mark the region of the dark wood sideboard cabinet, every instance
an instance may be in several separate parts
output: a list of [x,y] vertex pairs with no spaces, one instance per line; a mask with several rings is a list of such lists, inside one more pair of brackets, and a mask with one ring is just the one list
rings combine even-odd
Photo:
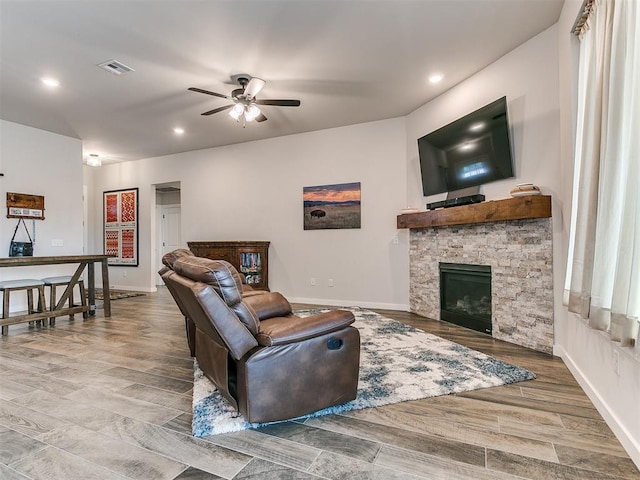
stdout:
[[195,241],[191,242],[187,242],[188,247],[196,256],[219,260],[224,260],[230,263],[240,272],[246,277],[246,283],[256,289],[263,290],[269,290],[268,281],[268,253],[270,242],[266,241]]

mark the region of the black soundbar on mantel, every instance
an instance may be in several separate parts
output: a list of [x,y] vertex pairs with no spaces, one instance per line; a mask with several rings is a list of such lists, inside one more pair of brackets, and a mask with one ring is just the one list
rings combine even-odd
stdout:
[[429,210],[434,210],[438,208],[446,208],[477,203],[485,201],[485,196],[481,194],[475,194],[473,195],[465,196],[453,198],[427,204],[426,207]]

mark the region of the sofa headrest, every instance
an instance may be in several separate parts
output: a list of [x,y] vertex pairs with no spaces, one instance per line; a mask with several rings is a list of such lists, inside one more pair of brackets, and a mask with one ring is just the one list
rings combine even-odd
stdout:
[[176,260],[185,256],[195,256],[190,250],[186,249],[178,249],[164,255],[162,259],[162,263],[169,268],[172,269],[174,264]]
[[238,318],[249,330],[254,336],[259,332],[259,320],[252,308],[242,303],[242,285],[240,277],[237,271],[229,262],[193,256],[184,256],[173,262],[174,270],[178,275],[188,278],[193,281],[209,285],[231,310],[235,313]]
[[227,305],[232,306],[241,301],[242,297],[242,289],[240,277],[236,269],[230,263],[223,260],[215,260],[193,256],[182,256],[173,263],[173,268],[175,272],[194,281],[204,283],[212,286],[218,295],[224,300]]

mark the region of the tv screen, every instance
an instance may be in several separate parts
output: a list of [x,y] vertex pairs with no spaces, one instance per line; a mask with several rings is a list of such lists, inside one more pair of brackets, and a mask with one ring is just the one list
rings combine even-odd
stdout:
[[418,139],[419,156],[424,196],[454,191],[477,186],[501,179],[514,177],[506,98],[503,97],[441,128]]

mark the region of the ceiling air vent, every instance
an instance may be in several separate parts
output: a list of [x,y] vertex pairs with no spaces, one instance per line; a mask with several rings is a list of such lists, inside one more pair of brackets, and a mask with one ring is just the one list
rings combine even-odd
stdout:
[[119,75],[134,71],[134,69],[123,64],[115,60],[109,60],[98,65],[99,67],[114,74]]

